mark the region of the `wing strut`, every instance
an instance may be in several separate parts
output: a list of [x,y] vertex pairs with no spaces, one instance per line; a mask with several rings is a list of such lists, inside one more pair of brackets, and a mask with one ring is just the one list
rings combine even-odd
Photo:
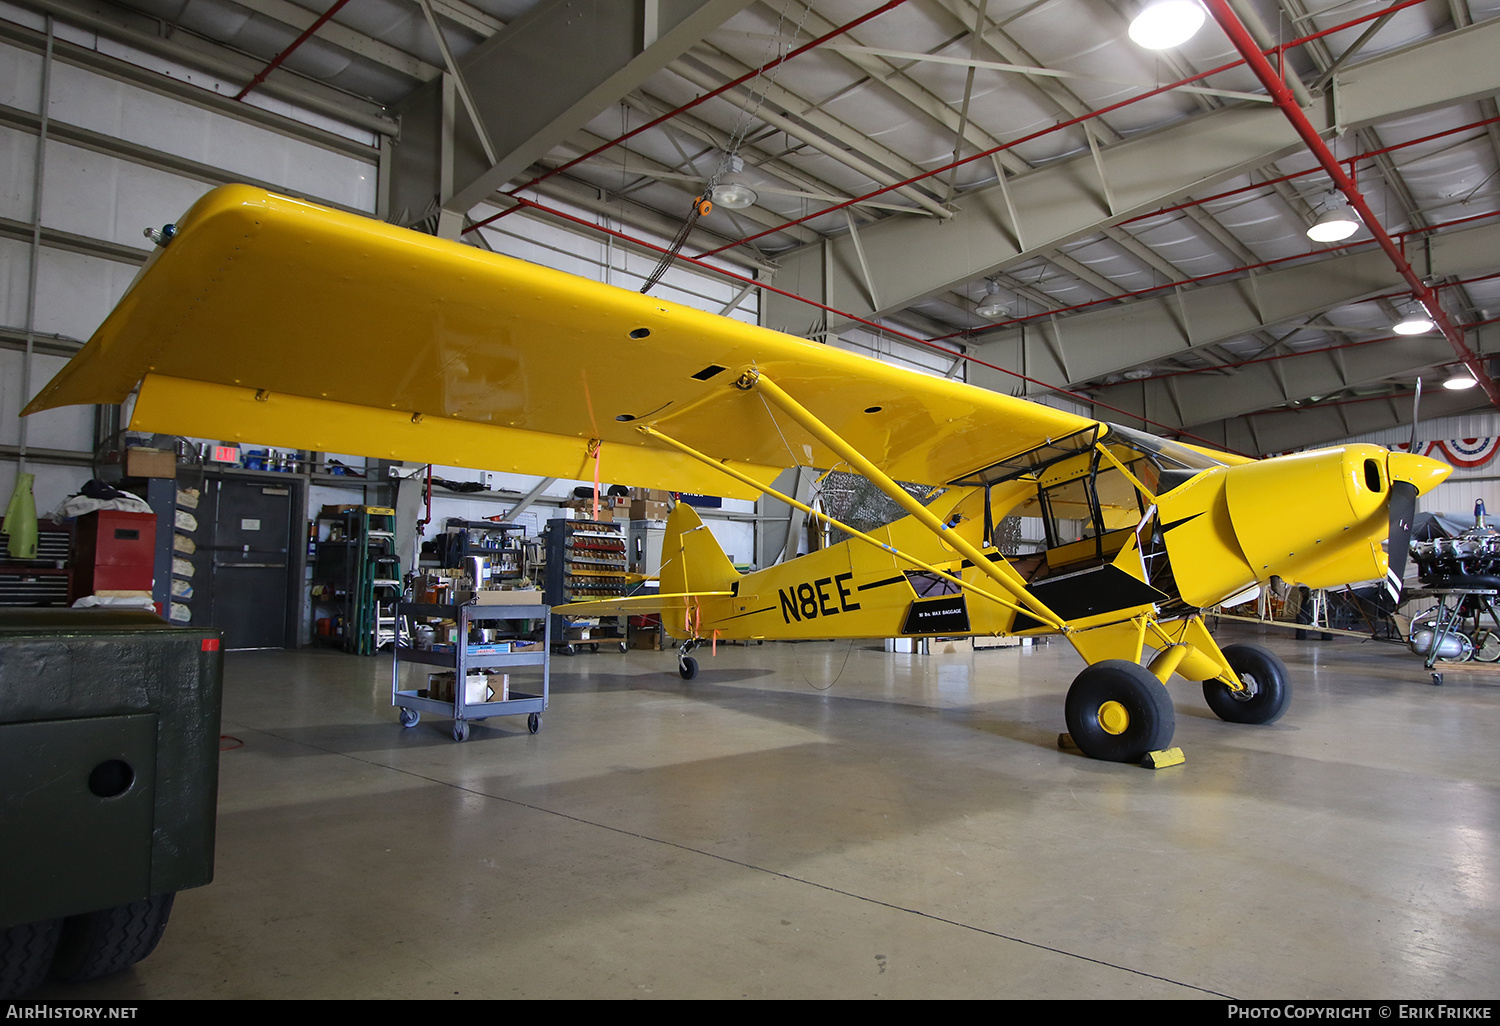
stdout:
[[752,369],[744,374],[736,384],[745,390],[756,389],[821,442],[845,460],[935,535],[966,558],[1025,606],[1030,614],[1061,632],[1067,633],[1066,622],[1028,592],[1019,575],[1004,561],[992,562],[978,548],[942,523],[934,514],[906,492],[868,459],[767,377]]
[[[754,480],[720,461],[706,455],[648,425],[639,425],[638,430],[744,483],[761,490],[765,493],[854,537],[889,553],[898,559],[937,576],[975,594],[1019,613],[1035,617],[1037,612],[1000,597],[933,566],[787,495]],[[1060,620],[1048,624],[1061,631],[1066,625]]]

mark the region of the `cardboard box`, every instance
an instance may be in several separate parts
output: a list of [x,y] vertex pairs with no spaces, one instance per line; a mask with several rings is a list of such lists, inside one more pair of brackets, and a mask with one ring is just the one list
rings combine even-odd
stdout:
[[666,503],[671,503],[671,492],[661,489],[648,489],[636,488],[631,490],[630,494],[631,500],[639,500]]
[[593,499],[573,499],[564,504],[564,508],[573,511],[572,520],[596,520],[600,522],[612,522],[617,509],[623,520],[629,507],[629,500],[622,497],[608,498],[601,495],[597,515],[594,514]]
[[133,447],[126,450],[125,473],[127,477],[161,478],[176,479],[176,456],[174,452],[158,449],[139,447]]
[[328,517],[335,516],[352,511],[360,509],[360,506],[356,504],[348,504],[344,505],[324,505],[321,507],[320,516]]
[[661,633],[660,629],[640,628],[632,628],[630,632],[630,648],[636,650],[657,651],[661,650]]
[[476,605],[544,605],[544,593],[540,590],[498,590],[490,589],[477,592],[475,598]]
[[[476,672],[466,675],[464,702],[469,705],[492,701],[504,700],[503,695],[508,694],[508,674],[488,675]],[[428,675],[427,697],[439,701],[454,702],[456,674],[452,670]]]
[[671,506],[665,502],[645,500],[632,500],[630,507],[630,520],[665,521],[670,514]]

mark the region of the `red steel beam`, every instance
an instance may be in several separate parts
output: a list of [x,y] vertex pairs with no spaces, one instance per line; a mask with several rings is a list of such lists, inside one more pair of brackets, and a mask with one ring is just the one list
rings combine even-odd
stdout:
[[267,78],[270,73],[282,64],[285,60],[311,37],[350,0],[337,0],[334,4],[285,49],[274,57],[233,99],[241,101]]
[[[966,328],[946,335],[935,337],[934,341],[944,341],[960,337],[972,339],[997,330],[1051,317],[1058,314],[1075,312],[1105,304],[1140,298],[1173,289],[1183,285],[1195,285],[1232,275],[1314,258],[1336,249],[1351,250],[1374,244],[1376,239],[1363,239],[1331,246],[1327,249],[1295,254],[1182,279],[1143,289],[1130,291],[994,323],[977,328]],[[1400,232],[1393,237],[1404,242],[1408,238],[1471,222],[1500,216],[1500,210],[1496,210]]]
[[[699,254],[709,256],[889,192],[927,179],[1026,142],[1101,116],[1140,101],[1234,68],[1245,62],[1243,58],[1126,99],[1075,118],[1060,121],[1047,128],[979,153],[946,164],[886,187],[881,188],[728,244]],[[1279,59],[1285,51],[1322,37],[1426,1],[1424,0],[1402,0],[1382,10],[1297,38],[1272,49]]]
[[1292,92],[1267,60],[1226,0],[1204,0],[1206,6],[1227,36],[1240,52],[1303,141],[1347,199],[1403,278],[1411,285],[1413,294],[1440,328],[1458,357],[1479,382],[1493,405],[1500,410],[1500,391],[1485,369],[1483,362],[1466,344],[1463,333],[1448,317],[1432,288],[1416,273],[1395,241],[1383,228],[1362,194],[1296,101]]
[[[535,185],[678,115],[728,91],[754,77],[845,33],[886,12],[907,2],[907,0],[890,0],[882,6],[839,26],[778,58],[762,65],[630,131],[503,193],[506,197],[514,197],[520,192]],[[511,207],[464,229],[461,234],[465,234],[508,215],[519,207]]]
[[1236,67],[1244,61],[1234,61],[1174,82],[1076,117],[1059,121],[1048,127],[980,152],[870,192],[829,206],[820,210],[700,254],[704,256],[711,256],[758,239],[904,187],[932,178],[945,172],[1010,149],[1016,146],[1094,119],[1119,109]]
[[[1320,167],[1285,174],[1197,199],[1190,199],[1181,203],[1163,207],[1149,213],[1134,216],[1118,223],[1122,226],[1191,207],[1200,206],[1221,199],[1266,188],[1283,182],[1323,172]],[[1341,162],[1353,169],[1358,162],[1383,154],[1500,122],[1499,115],[1413,139],[1360,153],[1348,158],[1343,158]]]

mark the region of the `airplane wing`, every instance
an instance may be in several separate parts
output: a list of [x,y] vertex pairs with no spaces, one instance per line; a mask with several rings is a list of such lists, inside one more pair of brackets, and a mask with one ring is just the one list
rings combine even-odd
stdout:
[[898,481],[950,483],[1008,456],[1094,426],[1093,420],[979,388],[890,366],[834,348],[482,250],[244,186],[224,186],[207,194],[186,214],[88,344],[30,403],[25,413],[71,404],[123,402],[139,388],[131,426],[140,430],[578,479],[600,473],[605,481],[750,498],[759,493],[639,432],[646,422],[764,484],[791,464],[832,468],[840,459],[736,380],[751,369],[773,381]]

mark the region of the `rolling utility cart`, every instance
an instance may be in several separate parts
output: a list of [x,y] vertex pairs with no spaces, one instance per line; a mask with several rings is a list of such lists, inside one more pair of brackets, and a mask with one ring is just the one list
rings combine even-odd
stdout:
[[[628,582],[626,540],[621,524],[610,522],[552,520],[547,525],[545,586],[548,605],[559,605],[570,602],[624,596]],[[549,632],[562,655],[573,655],[586,644],[596,653],[602,644],[615,645],[622,652],[629,650],[623,620],[618,617],[579,617],[554,614]]]
[[[402,602],[396,605],[397,619],[452,621],[455,625],[453,643],[435,642],[431,650],[415,648],[398,639],[392,669],[392,700],[403,728],[415,727],[423,712],[452,718],[454,741],[466,741],[470,734],[469,722],[497,716],[526,715],[528,730],[534,734],[540,730],[542,713],[547,707],[550,688],[550,610],[546,605],[486,604],[440,605]],[[402,662],[439,667],[453,672],[452,694],[435,695],[435,675],[429,677],[428,688],[402,688],[400,673]],[[516,626],[517,621],[539,621],[545,625],[539,649],[529,627]],[[471,640],[471,629],[481,626],[495,635],[490,641]],[[416,639],[419,633],[414,627],[402,633],[404,638]],[[488,669],[505,670],[504,676],[477,672]],[[514,651],[517,647],[536,651]]]

